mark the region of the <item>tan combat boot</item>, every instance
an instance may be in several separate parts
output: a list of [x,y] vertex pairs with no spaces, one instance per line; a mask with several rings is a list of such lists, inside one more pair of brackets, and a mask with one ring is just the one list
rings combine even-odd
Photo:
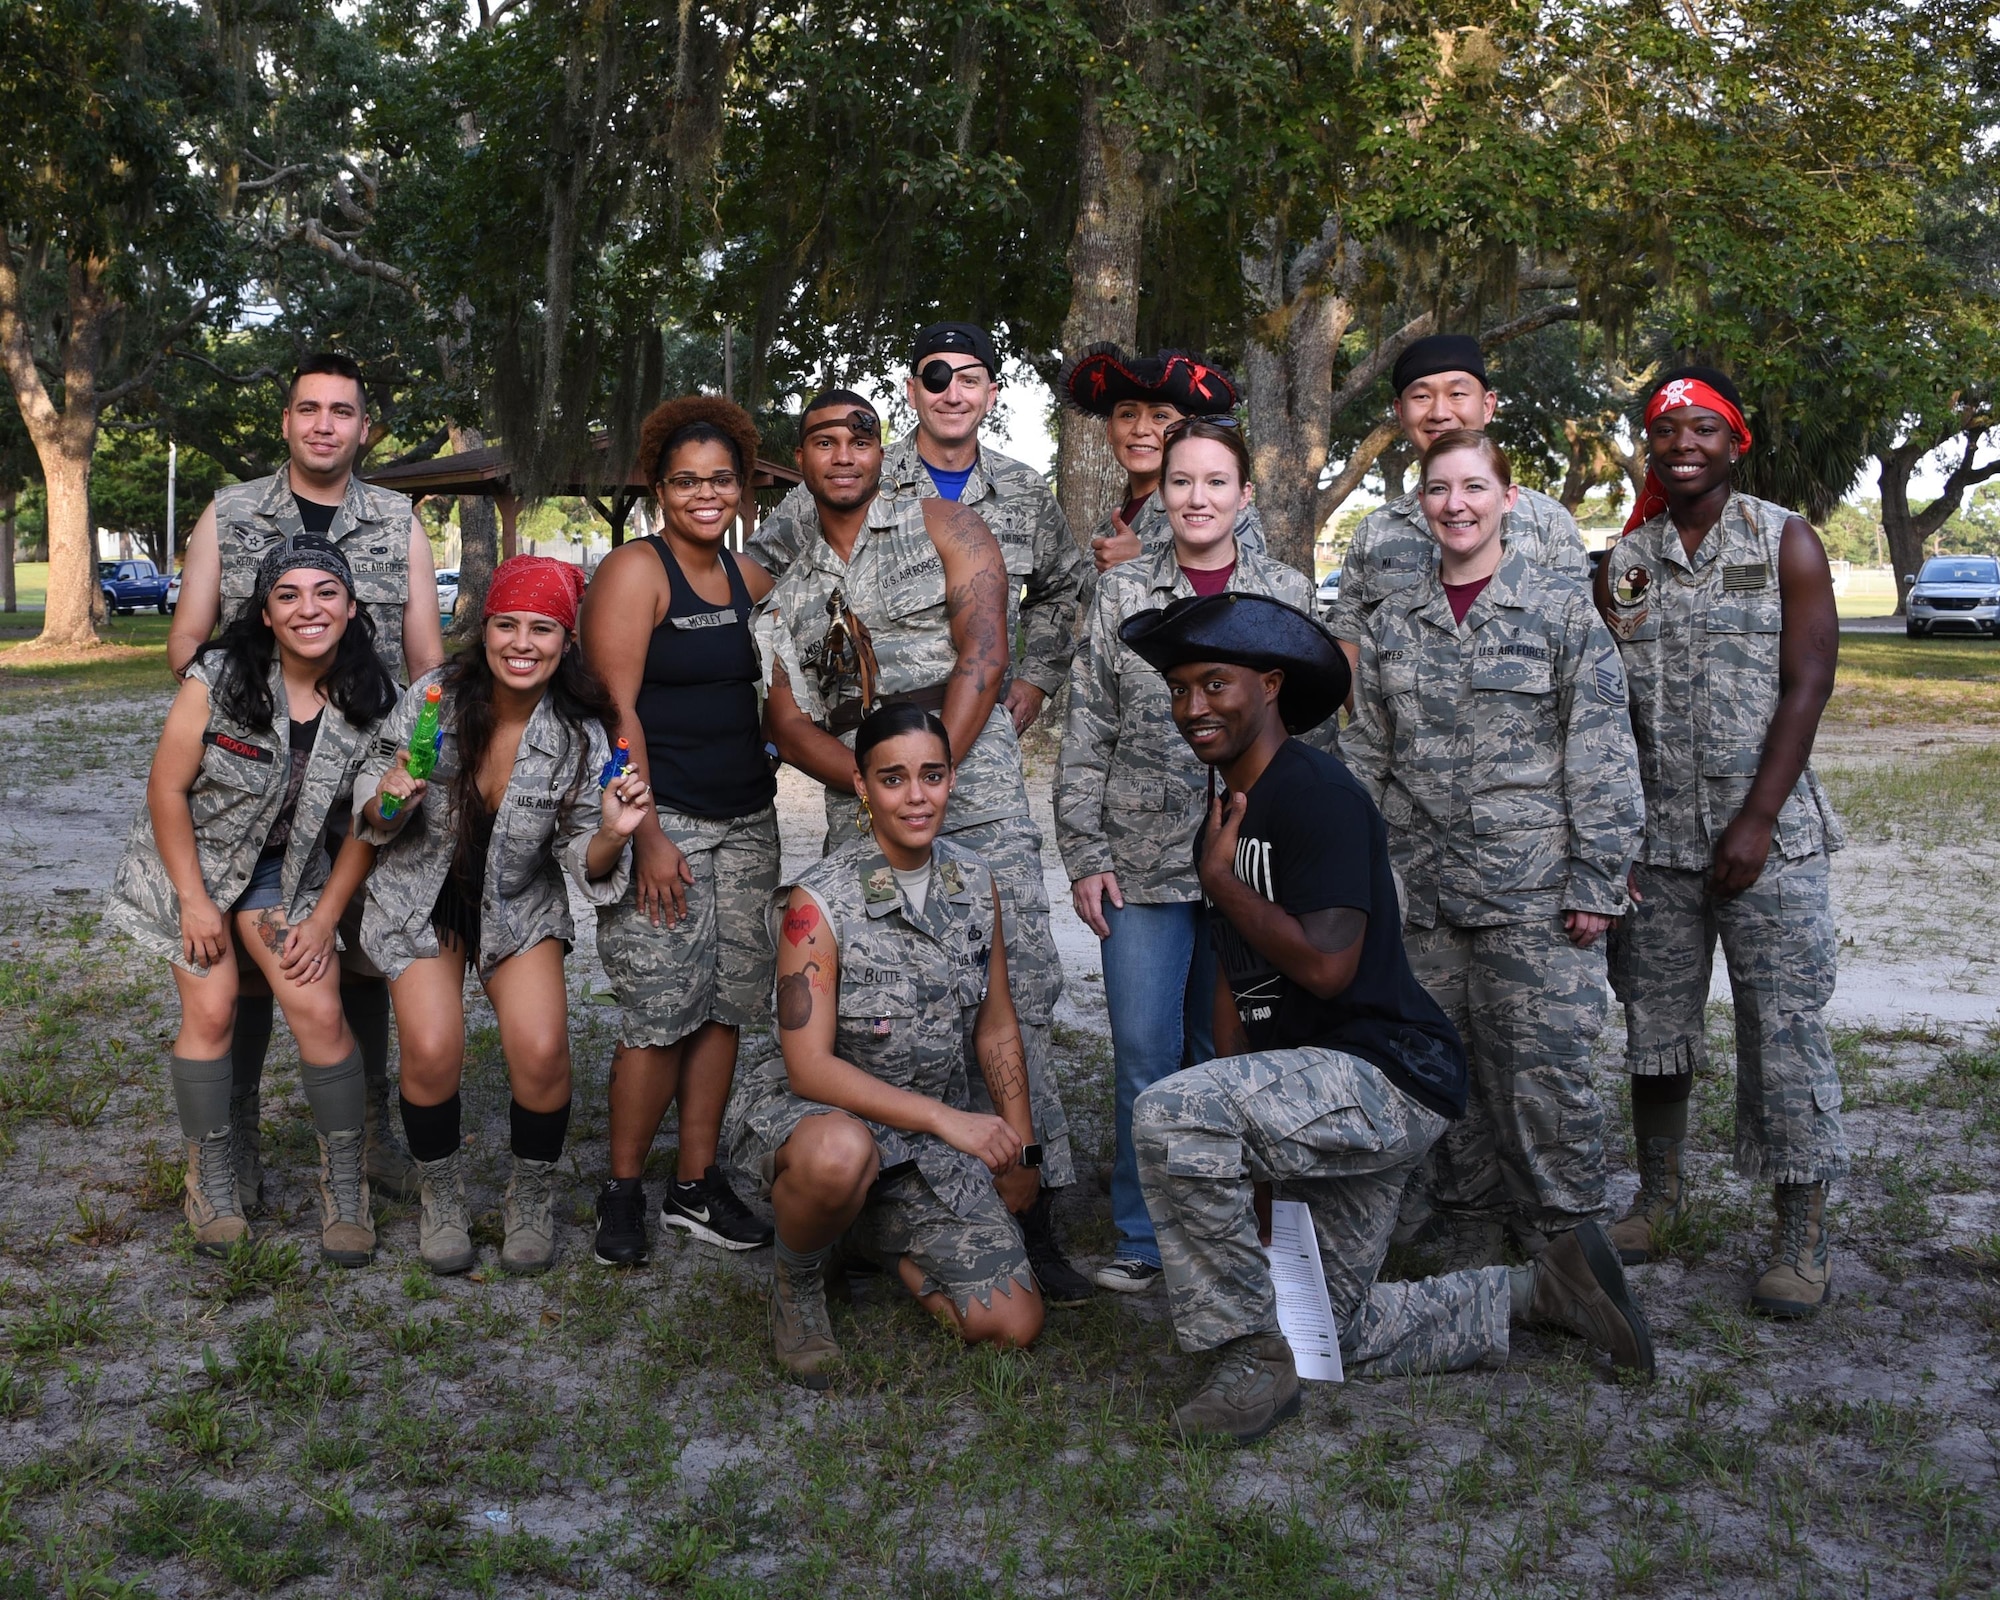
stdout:
[[477,1259],[470,1235],[470,1216],[465,1192],[464,1153],[461,1149],[435,1161],[416,1163],[420,1180],[420,1258],[430,1271],[443,1276],[464,1273]]
[[1175,1411],[1175,1421],[1184,1436],[1221,1436],[1245,1445],[1260,1439],[1279,1423],[1297,1415],[1301,1406],[1300,1384],[1292,1351],[1282,1334],[1270,1333],[1239,1337],[1221,1346],[1218,1362],[1202,1390]]
[[1603,1224],[1591,1220],[1554,1237],[1528,1270],[1532,1273],[1526,1323],[1568,1330],[1608,1353],[1614,1365],[1650,1377],[1655,1374],[1655,1355],[1646,1318],[1629,1291],[1618,1255]]
[[776,1360],[799,1385],[812,1390],[825,1390],[832,1380],[829,1370],[838,1363],[843,1352],[832,1336],[822,1270],[794,1274],[782,1260],[774,1259],[768,1321]]
[[243,1214],[232,1155],[233,1129],[225,1128],[198,1139],[185,1140],[188,1165],[184,1185],[184,1214],[193,1233],[196,1252],[221,1257],[235,1243],[249,1240],[252,1234]]
[[264,1202],[264,1169],[261,1157],[261,1102],[259,1088],[253,1085],[247,1089],[232,1089],[230,1115],[233,1138],[233,1165],[240,1209],[246,1216],[262,1210]]
[[1830,1237],[1823,1221],[1827,1186],[1822,1183],[1778,1183],[1773,1190],[1777,1218],[1773,1260],[1752,1291],[1750,1309],[1776,1318],[1797,1319],[1814,1316],[1830,1297]]
[[1641,1184],[1627,1212],[1608,1230],[1624,1266],[1645,1264],[1655,1258],[1655,1230],[1682,1214],[1686,1197],[1682,1168],[1687,1126],[1688,1103],[1673,1105],[1633,1105],[1634,1134]]
[[368,1183],[363,1168],[363,1130],[358,1127],[318,1136],[320,1163],[319,1189],[322,1218],[321,1254],[323,1259],[342,1266],[365,1266],[371,1261],[375,1242]]
[[408,1201],[419,1197],[421,1178],[419,1166],[395,1136],[396,1121],[392,1114],[389,1083],[385,1072],[381,1077],[364,1074],[365,1173],[371,1186],[394,1199]]
[[512,1176],[504,1200],[505,1233],[500,1264],[508,1273],[526,1275],[543,1273],[552,1265],[555,1253],[553,1199],[556,1163],[532,1160],[514,1156]]

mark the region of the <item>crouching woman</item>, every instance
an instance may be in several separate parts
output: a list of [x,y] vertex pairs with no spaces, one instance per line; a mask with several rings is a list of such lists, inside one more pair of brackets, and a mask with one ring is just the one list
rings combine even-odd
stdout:
[[239,961],[247,957],[268,982],[299,1045],[303,1083],[319,1140],[322,1256],[341,1265],[366,1265],[375,1246],[364,1161],[364,1091],[361,1060],[340,1005],[336,927],[373,857],[367,845],[329,833],[328,820],[344,813],[375,727],[395,702],[395,687],[376,654],[372,626],[356,606],[349,563],[336,545],[306,534],[273,549],[259,567],[251,606],[190,664],[157,746],[146,798],[114,880],[109,917],[143,948],[171,961],[182,1013],[169,1067],[187,1153],[184,1208],[197,1251],[213,1255],[250,1236],[236,1183],[231,1115],[231,1044],[239,993]]
[[[1030,1204],[1039,1180],[1023,1048],[1010,991],[994,879],[978,855],[938,836],[954,778],[948,735],[935,713],[894,704],[871,713],[856,730],[855,783],[870,829],[812,866],[783,896],[775,1003],[782,1055],[753,1072],[736,1145],[737,1165],[759,1172],[775,1212],[776,1234],[770,1321],[776,1359],[798,1383],[823,1389],[840,1354],[829,1327],[821,1270],[830,1249],[845,1232],[853,1249],[895,1271],[910,1293],[969,1342],[1025,1347],[1042,1330],[1044,1306],[1011,1211]],[[998,1115],[958,1109],[966,1102],[968,1041]]]
[[[389,720],[356,789],[362,836],[381,846],[363,917],[363,949],[388,977],[402,1046],[401,1115],[421,1180],[420,1256],[441,1275],[466,1271],[474,1262],[462,1156],[460,1088],[465,1054],[464,979],[475,972],[494,1008],[511,1088],[512,1176],[506,1193],[502,1267],[513,1273],[540,1273],[554,1257],[553,1184],[569,1121],[572,1088],[563,959],[574,934],[564,873],[593,905],[615,902],[627,881],[628,837],[650,811],[650,792],[635,774],[598,786],[608,760],[609,696],[575,649],[575,624],[584,579],[576,567],[546,558],[516,556],[496,569],[484,603],[482,640],[449,665],[414,682]],[[408,748],[432,686],[439,690],[435,763],[427,781],[410,775]]]

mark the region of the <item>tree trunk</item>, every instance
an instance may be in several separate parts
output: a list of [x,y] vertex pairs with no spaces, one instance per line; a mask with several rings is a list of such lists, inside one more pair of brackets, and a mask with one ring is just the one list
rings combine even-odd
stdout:
[[1255,230],[1240,259],[1251,308],[1244,362],[1257,499],[1270,552],[1312,579],[1321,476],[1328,460],[1333,408],[1332,366],[1338,343],[1352,318],[1353,307],[1330,282],[1339,244],[1338,224],[1330,220],[1315,240],[1295,252],[1288,250],[1280,225],[1269,218]]
[[89,504],[89,482],[100,404],[96,385],[105,331],[115,310],[102,285],[105,263],[96,259],[71,260],[67,274],[67,325],[62,346],[64,407],[58,411],[36,365],[23,291],[11,243],[0,229],[0,357],[43,470],[46,491],[49,571],[43,629],[29,649],[68,650],[100,645],[94,614],[101,605]]
[[1896,615],[1906,614],[1909,579],[1919,572],[1924,556],[1924,544],[1957,512],[1968,490],[2000,474],[2000,458],[1976,468],[1974,463],[1985,428],[1977,425],[1964,428],[1960,436],[1965,441],[1961,461],[1947,476],[1937,497],[1919,512],[1911,508],[1908,488],[1916,467],[1926,455],[1949,440],[1920,435],[1878,453],[1882,527],[1888,543],[1893,576],[1897,585]]
[[0,610],[10,614],[18,611],[16,565],[16,522],[19,491],[10,490],[0,496]]
[[[1140,250],[1146,208],[1139,153],[1124,128],[1103,118],[1094,92],[1085,95],[1081,119],[1078,212],[1067,256],[1072,295],[1061,333],[1064,355],[1073,357],[1089,344],[1112,341],[1129,350],[1137,338]],[[1123,497],[1125,478],[1110,451],[1102,422],[1063,406],[1058,413],[1057,496],[1078,542],[1086,541],[1099,515]]]
[[[497,516],[494,498],[486,496],[463,496],[457,501],[461,542],[458,597],[450,633],[455,640],[470,639],[477,634],[481,608],[498,557]],[[454,426],[449,430],[453,453],[463,453],[485,447],[485,441],[479,428]]]

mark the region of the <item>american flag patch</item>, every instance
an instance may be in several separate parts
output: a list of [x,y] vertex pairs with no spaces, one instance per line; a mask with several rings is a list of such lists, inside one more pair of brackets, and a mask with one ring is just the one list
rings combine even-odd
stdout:
[[1770,568],[1767,562],[1747,564],[1725,564],[1723,568],[1723,587],[1725,592],[1738,591],[1757,591],[1767,588],[1770,580]]

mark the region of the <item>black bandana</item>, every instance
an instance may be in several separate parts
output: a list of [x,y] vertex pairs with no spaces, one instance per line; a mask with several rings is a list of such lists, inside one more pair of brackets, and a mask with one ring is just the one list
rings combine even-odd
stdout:
[[310,569],[323,571],[339,579],[352,597],[354,584],[351,568],[345,556],[335,544],[318,535],[303,534],[290,537],[271,549],[260,562],[255,581],[253,606],[261,608],[274,586],[285,573],[301,569]]

